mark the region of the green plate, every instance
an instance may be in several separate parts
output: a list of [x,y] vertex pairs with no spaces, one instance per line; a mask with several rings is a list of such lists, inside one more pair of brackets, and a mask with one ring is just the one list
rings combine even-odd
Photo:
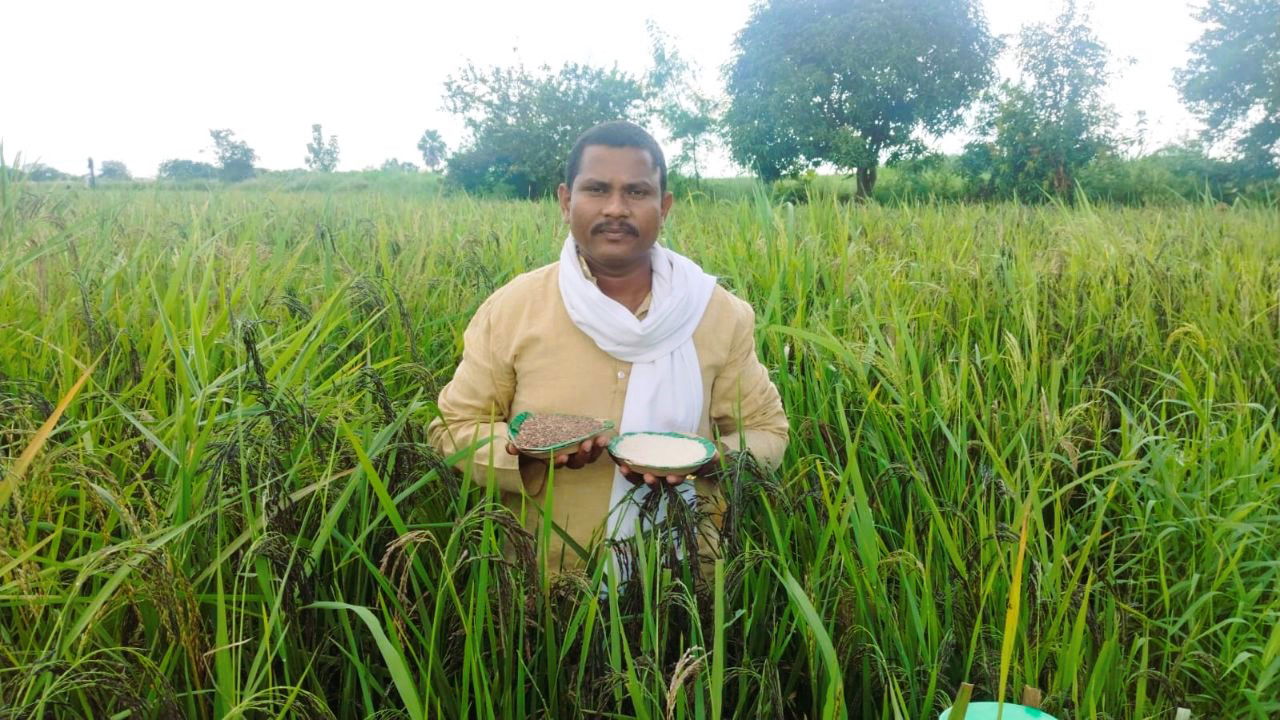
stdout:
[[[625,463],[635,472],[656,475],[684,475],[689,473],[705,464],[715,457],[717,451],[713,443],[706,439],[695,435],[673,432],[630,432],[618,435],[611,440],[608,446],[608,451],[616,462]],[[618,454],[617,447],[624,438],[645,435],[683,438],[697,441],[705,450],[704,456],[696,463],[685,466],[673,467],[644,464]]]
[[614,428],[613,422],[608,420],[600,420],[602,427],[598,431],[575,438],[550,446],[538,448],[530,448],[520,447],[515,439],[525,421],[537,414],[529,411],[518,413],[508,424],[508,437],[510,442],[518,447],[522,454],[541,459],[547,459],[560,450],[576,445],[586,440],[597,436]]
[[[1001,720],[1057,720],[1053,716],[1035,708],[1004,702]],[[993,702],[971,702],[965,714],[965,720],[996,720],[1000,703]],[[951,709],[949,708],[939,716],[939,720],[946,720],[950,717]]]

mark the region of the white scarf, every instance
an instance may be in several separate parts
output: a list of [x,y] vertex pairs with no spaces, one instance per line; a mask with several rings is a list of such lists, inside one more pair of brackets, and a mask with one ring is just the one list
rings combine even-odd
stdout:
[[[602,350],[620,361],[633,363],[624,403],[620,432],[647,431],[698,433],[703,411],[703,387],[701,369],[692,336],[700,322],[717,282],[690,259],[656,244],[651,248],[652,284],[650,309],[643,320],[603,292],[583,274],[572,234],[565,241],[560,258],[559,289],[570,319]],[[637,488],[615,468],[608,526],[609,538],[627,538],[635,533],[640,504],[651,491],[646,485]],[[678,486],[679,494],[692,504],[696,489],[687,482]],[[665,517],[665,498],[657,511],[657,521]],[[623,502],[634,488],[633,500]]]

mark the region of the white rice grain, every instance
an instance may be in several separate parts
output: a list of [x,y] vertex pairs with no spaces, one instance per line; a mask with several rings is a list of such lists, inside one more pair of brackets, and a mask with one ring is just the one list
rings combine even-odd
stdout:
[[639,434],[625,437],[618,443],[617,453],[635,464],[652,467],[683,467],[702,461],[706,455],[706,447],[694,439],[659,435]]

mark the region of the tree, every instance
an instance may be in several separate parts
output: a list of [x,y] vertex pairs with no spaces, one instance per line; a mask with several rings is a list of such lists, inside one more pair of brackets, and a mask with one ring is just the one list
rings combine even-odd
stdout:
[[312,124],[312,141],[307,144],[307,156],[305,161],[309,170],[323,172],[331,172],[337,167],[339,152],[337,137],[331,134],[326,145],[323,137],[321,124]]
[[461,116],[469,135],[467,144],[448,159],[448,177],[466,189],[508,193],[530,198],[548,196],[562,180],[564,159],[578,135],[600,122],[628,117],[640,108],[645,96],[640,82],[623,72],[569,63],[554,72],[548,65],[532,71],[520,66],[482,70],[470,65],[445,81],[444,109]]
[[653,64],[645,83],[652,113],[660,117],[671,139],[679,148],[678,152],[667,161],[672,169],[700,177],[699,155],[710,148],[719,128],[717,116],[720,109],[715,99],[700,90],[697,83],[697,67],[684,59],[657,25],[650,21],[647,25],[650,41]]
[[126,166],[123,162],[115,160],[107,160],[102,162],[97,178],[104,180],[115,180],[126,181],[132,179],[131,175]]
[[989,34],[979,0],[768,0],[757,5],[735,40],[736,55],[725,72],[730,103],[724,120],[732,158],[768,181],[826,163],[840,169],[857,171],[859,196],[866,196],[873,190],[878,166],[922,150],[916,136],[920,131],[938,135],[959,125],[963,111],[990,82],[999,42]]
[[417,147],[423,159],[424,166],[430,171],[438,170],[445,161],[447,146],[437,130],[427,129],[422,135],[418,142]]
[[1004,83],[984,109],[977,128],[982,139],[968,145],[961,165],[971,177],[987,184],[984,193],[1032,199],[1048,192],[1067,198],[1074,192],[1076,173],[1089,162],[1114,148],[1115,111],[1103,100],[1102,93],[1111,76],[1109,52],[1089,28],[1087,15],[1076,7],[1075,0],[1069,0],[1053,24],[1035,24],[1023,28],[1019,35],[1018,54],[1022,76],[1018,84]]
[[238,182],[251,177],[255,173],[253,164],[257,157],[253,149],[243,141],[236,139],[233,132],[228,129],[209,130],[214,144],[215,155],[218,159],[219,175],[224,182]]
[[382,164],[379,170],[385,173],[416,173],[419,169],[414,163],[407,161],[403,161],[393,158],[388,158]]
[[25,175],[27,179],[34,181],[64,181],[72,179],[72,176],[49,166],[39,163],[34,163],[25,167]]
[[157,175],[159,179],[173,181],[209,180],[215,178],[218,173],[218,169],[209,163],[180,159],[171,159],[161,163],[158,168]]
[[1206,124],[1205,137],[1211,141],[1231,141],[1248,174],[1273,177],[1280,173],[1280,4],[1273,0],[1209,0],[1196,17],[1208,26],[1191,47],[1191,61],[1177,75],[1177,83],[1184,99]]

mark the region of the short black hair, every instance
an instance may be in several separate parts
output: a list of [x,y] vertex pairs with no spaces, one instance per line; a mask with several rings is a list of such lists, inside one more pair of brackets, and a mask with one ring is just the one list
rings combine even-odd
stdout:
[[565,178],[566,186],[571,190],[580,169],[581,159],[586,147],[592,145],[600,145],[617,148],[628,147],[640,148],[648,152],[652,162],[659,170],[661,191],[665,193],[667,186],[667,168],[664,155],[659,145],[652,135],[639,125],[622,120],[601,123],[587,130],[576,141],[567,159]]

